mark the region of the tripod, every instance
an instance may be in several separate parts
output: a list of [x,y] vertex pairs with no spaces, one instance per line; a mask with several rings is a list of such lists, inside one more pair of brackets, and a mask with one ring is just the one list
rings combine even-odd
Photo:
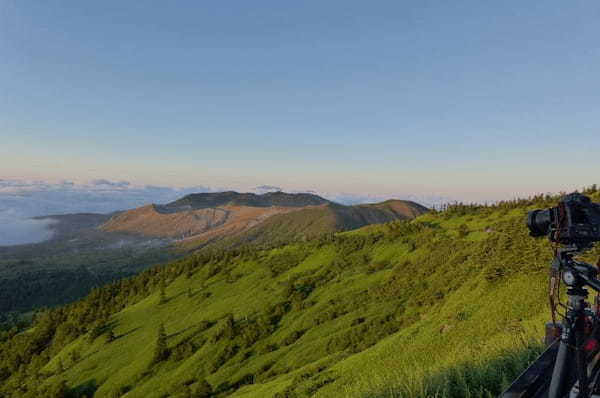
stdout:
[[600,344],[596,338],[599,323],[598,314],[591,310],[587,301],[588,295],[587,286],[600,293],[600,280],[596,279],[598,272],[597,268],[589,264],[575,260],[573,257],[581,251],[575,246],[569,246],[557,250],[553,265],[553,270],[561,272],[564,283],[568,286],[567,293],[568,299],[565,315],[563,319],[561,335],[547,398],[588,398],[596,387],[598,374],[597,361],[594,357],[600,348]]
[[600,282],[597,268],[589,264],[575,260],[574,256],[581,253],[582,247],[568,246],[557,250],[552,264],[553,276],[556,277],[562,273],[562,279],[567,286],[568,299],[562,324],[552,323],[551,332],[547,333],[546,340],[549,347],[511,385],[501,396],[501,398],[600,398],[600,315],[598,311],[598,301],[593,311],[587,301],[588,295],[587,286],[600,293]]

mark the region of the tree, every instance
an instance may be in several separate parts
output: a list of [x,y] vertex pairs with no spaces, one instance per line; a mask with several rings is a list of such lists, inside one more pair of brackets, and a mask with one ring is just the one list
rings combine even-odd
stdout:
[[167,359],[169,355],[169,351],[167,345],[167,337],[165,329],[164,324],[161,323],[158,330],[153,360],[153,363],[157,363],[163,361]]
[[109,343],[115,340],[115,338],[114,333],[112,328],[107,331],[107,337],[106,342]]
[[191,389],[189,385],[184,385],[183,388],[183,398],[193,398],[193,394]]
[[45,396],[49,398],[66,398],[68,394],[68,388],[65,380],[61,380],[59,381],[54,383],[50,385],[46,391],[46,395]]
[[96,322],[92,327],[90,331],[89,338],[90,342],[92,342],[101,335],[104,329],[104,325],[100,322]]
[[166,288],[164,278],[161,278],[159,284],[159,304],[163,304],[166,303],[167,300],[166,295]]
[[198,385],[193,396],[195,398],[208,398],[212,396],[213,394],[213,390],[211,385],[204,379],[203,379],[198,382]]
[[80,361],[81,357],[81,355],[79,351],[75,349],[69,353],[69,359],[71,363],[71,364],[75,364]]
[[235,321],[233,315],[234,314],[228,313],[225,317],[223,324],[222,333],[223,337],[224,337],[230,340],[234,338],[236,334]]
[[466,237],[469,233],[469,229],[467,225],[466,224],[462,224],[459,226],[458,233],[459,237],[462,238]]

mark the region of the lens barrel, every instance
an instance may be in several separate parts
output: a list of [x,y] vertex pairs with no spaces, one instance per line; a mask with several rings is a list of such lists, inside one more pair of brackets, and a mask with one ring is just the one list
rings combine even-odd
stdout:
[[540,236],[544,236],[548,234],[551,223],[551,213],[549,209],[547,210],[534,210],[529,212],[527,218],[527,225],[530,231],[530,235],[536,237]]

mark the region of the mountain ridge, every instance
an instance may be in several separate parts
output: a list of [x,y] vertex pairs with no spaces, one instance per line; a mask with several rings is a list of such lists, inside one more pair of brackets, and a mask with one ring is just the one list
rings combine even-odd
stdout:
[[[238,240],[245,243],[256,240],[253,236],[264,242],[271,240],[290,240],[300,235],[305,237],[357,228],[370,224],[383,223],[399,219],[410,219],[429,211],[426,207],[410,201],[390,200],[379,203],[348,206],[332,202],[313,194],[290,194],[282,192],[276,192],[259,195],[251,193],[239,193],[232,191],[215,193],[205,193],[191,194],[165,205],[151,204],[117,214],[99,227],[104,231],[138,234],[151,237],[170,238],[178,240],[185,249],[192,249],[217,240],[231,238],[249,232]],[[269,238],[262,238],[258,236],[269,228],[279,230],[279,234],[268,234]]]
[[247,193],[241,193],[234,191],[222,191],[224,192],[206,193],[199,193],[189,194],[179,199],[164,205],[167,210],[178,209],[195,209],[228,205],[259,207],[277,206],[284,207],[300,207],[323,204],[332,202],[317,195],[309,193],[287,193],[282,191],[268,192],[263,194]]

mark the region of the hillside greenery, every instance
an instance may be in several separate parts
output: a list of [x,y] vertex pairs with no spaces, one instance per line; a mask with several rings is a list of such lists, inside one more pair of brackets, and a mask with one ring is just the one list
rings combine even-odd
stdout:
[[[204,250],[165,266],[155,266],[138,275],[93,290],[86,298],[65,306],[38,312],[32,322],[0,333],[0,397],[128,397],[270,397],[277,398],[310,397],[404,398],[419,397],[494,397],[540,353],[544,322],[548,320],[547,279],[551,250],[547,240],[529,238],[523,220],[528,209],[553,206],[558,197],[541,196],[486,206],[457,204],[410,221],[396,221],[348,232],[325,235],[272,248],[241,247],[228,250]],[[599,201],[600,196],[594,187],[586,192]]]
[[[151,265],[170,261],[182,255],[168,248],[135,248],[125,247],[114,249],[95,249],[76,251],[66,249],[62,252],[50,253],[44,249],[34,248],[29,251],[21,250],[17,255],[0,257],[0,322],[11,314],[22,313],[44,307],[66,304],[87,295],[92,288],[96,288],[116,280],[134,275]],[[63,242],[53,242],[58,246]]]
[[[21,314],[46,306],[50,307],[66,304],[83,297],[93,288],[102,286],[109,282],[134,275],[153,265],[166,263],[185,256],[200,248],[229,249],[246,246],[261,247],[272,247],[295,241],[307,240],[329,233],[349,230],[372,224],[412,217],[427,211],[425,207],[409,201],[390,201],[379,204],[355,206],[338,205],[312,194],[291,194],[275,192],[262,195],[221,192],[189,195],[179,200],[163,206],[148,206],[107,215],[85,213],[41,217],[52,221],[53,237],[48,241],[31,244],[0,247],[0,325],[18,319]],[[238,224],[207,237],[199,233],[198,239],[182,239],[169,235],[173,231],[183,230],[187,234],[191,225],[203,225],[197,214],[166,219],[153,209],[161,208],[168,213],[186,212],[189,208],[231,205],[254,205],[259,211],[238,220]],[[268,216],[268,208],[275,205],[294,206],[296,211]],[[213,224],[218,229],[221,224],[209,216],[208,225]],[[154,227],[166,235],[153,237]],[[230,215],[233,225],[237,217],[231,215],[231,210],[220,210]],[[118,228],[105,230],[109,222]],[[132,218],[139,222],[128,225]]]

